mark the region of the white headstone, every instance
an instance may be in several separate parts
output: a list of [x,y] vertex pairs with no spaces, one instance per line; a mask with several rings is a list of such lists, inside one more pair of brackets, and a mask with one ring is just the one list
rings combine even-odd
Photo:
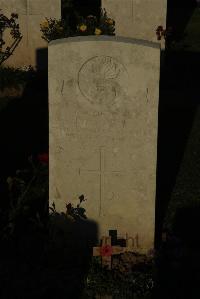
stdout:
[[50,203],[55,202],[58,211],[64,211],[67,202],[74,204],[78,203],[78,196],[84,194],[87,200],[84,204],[88,218],[95,220],[99,225],[101,236],[106,234],[109,229],[117,230],[119,235],[138,236],[140,249],[148,250],[153,247],[155,210],[156,172],[157,126],[159,87],[160,48],[158,44],[131,39],[101,36],[103,37],[77,37],[51,42],[49,48],[49,72],[50,154]]
[[[40,23],[45,20],[45,17],[50,18],[54,18],[61,19],[61,0],[0,0],[0,6],[1,12],[8,17],[10,17],[11,13],[18,13],[18,22],[20,26],[20,32],[22,33],[23,37],[21,41],[11,57],[4,64],[16,67],[32,65],[32,66],[36,66],[37,62],[37,50],[47,48],[47,43],[41,38],[42,34],[40,30]],[[10,36],[8,31],[5,37],[7,41],[11,42]]]
[[137,38],[157,42],[156,30],[158,26],[163,26],[164,30],[166,27],[167,1],[168,0],[106,0],[102,0],[102,8],[106,9],[108,15],[116,21],[116,35],[120,36]]

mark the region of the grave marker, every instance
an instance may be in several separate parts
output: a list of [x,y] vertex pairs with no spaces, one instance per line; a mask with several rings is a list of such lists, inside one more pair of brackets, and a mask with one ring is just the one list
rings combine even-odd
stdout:
[[79,194],[83,194],[88,198],[84,205],[88,218],[95,220],[99,225],[99,236],[105,235],[108,230],[117,230],[121,236],[138,234],[142,253],[154,247],[154,238],[155,199],[156,181],[157,124],[159,89],[160,48],[158,44],[139,40],[116,37],[101,37],[77,37],[51,42],[49,48],[49,86],[50,140],[50,203],[55,202],[58,211],[64,211],[66,202],[75,203]]
[[116,24],[116,35],[120,36],[136,38],[157,42],[156,31],[157,27],[161,25],[164,28],[166,28],[167,1],[167,0],[112,0],[102,0],[102,8],[106,9],[108,15],[115,20]]
[[[47,43],[41,38],[42,34],[40,30],[40,23],[44,21],[45,17],[50,18],[54,18],[61,19],[61,0],[0,0],[0,6],[1,12],[9,18],[11,13],[17,13],[21,33],[23,37],[19,45],[15,50],[13,56],[8,59],[5,64],[10,66],[19,67],[33,65],[31,66],[36,66],[37,62],[37,50],[47,48]],[[10,40],[9,34],[5,34],[5,40]]]

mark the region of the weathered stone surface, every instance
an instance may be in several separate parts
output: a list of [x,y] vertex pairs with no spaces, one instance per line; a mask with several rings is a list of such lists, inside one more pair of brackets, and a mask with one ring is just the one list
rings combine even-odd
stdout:
[[138,38],[151,41],[157,41],[156,28],[160,25],[166,28],[167,0],[112,0],[102,0],[102,8],[105,8],[109,16],[116,20],[116,34],[119,36]]
[[[41,38],[42,34],[40,30],[40,23],[45,20],[45,17],[51,18],[49,17],[60,19],[61,17],[61,1],[59,0],[0,0],[0,8],[2,9],[2,13],[9,17],[11,13],[16,13],[19,15],[18,22],[19,20],[20,30],[23,37],[19,45],[15,50],[13,55],[3,64],[16,67],[26,66],[31,65],[35,67],[37,64],[37,53],[38,49],[45,48],[47,47],[47,43]],[[8,30],[4,36],[5,41],[9,41],[9,46],[11,41]]]
[[61,16],[61,0],[60,1],[48,0],[29,0],[29,14],[32,15],[42,15],[47,17],[51,17],[60,18]]
[[118,235],[139,236],[139,247],[145,250],[153,247],[154,233],[156,174],[157,121],[159,90],[159,76],[160,48],[158,44],[131,39],[112,37],[76,37],[52,42],[49,47],[49,76],[50,150],[50,203],[55,202],[57,210],[64,211],[66,202],[78,203],[78,196],[84,194],[87,199],[84,205],[88,217],[96,221],[99,225],[101,237],[110,229],[118,229]]
[[27,0],[0,0],[0,8],[4,14],[4,11],[6,11],[10,13],[14,12],[20,14],[26,14],[27,10]]

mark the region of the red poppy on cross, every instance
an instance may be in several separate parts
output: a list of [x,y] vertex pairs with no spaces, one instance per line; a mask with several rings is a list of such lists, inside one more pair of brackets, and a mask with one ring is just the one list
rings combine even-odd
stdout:
[[131,248],[125,247],[123,247],[119,245],[115,245],[113,246],[111,245],[112,241],[112,237],[110,236],[108,237],[102,237],[102,242],[101,246],[97,247],[93,247],[93,256],[101,256],[102,258],[102,266],[106,267],[109,269],[113,268],[112,267],[112,257],[113,255],[117,255],[128,251],[133,251],[129,249]]
[[101,256],[102,258],[102,266],[106,267],[109,269],[111,269],[112,257],[113,254],[117,254],[117,250],[120,250],[120,246],[112,246],[111,243],[111,238],[110,236],[108,237],[102,237],[102,245],[98,247],[93,247],[93,256]]
[[112,256],[113,250],[111,245],[105,245],[101,247],[100,250],[100,255],[103,256],[108,256],[106,257],[111,256]]

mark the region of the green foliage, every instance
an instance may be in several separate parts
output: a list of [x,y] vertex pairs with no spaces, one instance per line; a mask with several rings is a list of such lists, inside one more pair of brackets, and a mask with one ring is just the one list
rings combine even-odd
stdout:
[[115,21],[107,16],[107,14],[105,10],[101,10],[101,13],[99,21],[95,16],[90,15],[85,18],[81,17],[79,17],[79,21],[77,27],[77,35],[114,35],[115,27],[114,29],[115,23]]
[[[48,212],[47,200],[48,196],[48,171],[47,164],[40,160],[29,157],[28,162],[29,162],[26,168],[21,170],[17,170],[14,176],[10,176],[7,178],[8,194],[9,208],[7,212],[7,220],[5,225],[0,233],[1,239],[12,239],[16,232],[21,230],[24,223],[26,223],[26,227],[29,226],[33,229],[44,226],[44,223],[42,223],[42,218],[46,212],[46,216]],[[5,211],[0,210],[0,212],[2,215]]]
[[49,42],[52,40],[68,37],[70,34],[70,29],[66,22],[63,20],[58,20],[50,18],[46,18],[44,22],[40,24],[41,31],[42,33],[42,38],[48,42]]
[[107,16],[106,10],[101,10],[100,20],[96,16],[90,15],[85,18],[79,16],[77,19],[77,26],[75,32],[70,26],[68,20],[62,20],[50,19],[46,18],[44,22],[40,24],[42,34],[42,38],[49,42],[52,40],[63,38],[66,38],[70,36],[76,36],[99,35],[114,35],[115,27],[115,21]]
[[[70,203],[67,203],[66,206],[66,213],[61,213],[67,216],[67,218],[72,220],[73,221],[81,219],[87,219],[86,215],[85,214],[86,210],[82,207],[81,208],[81,203],[87,200],[87,198],[86,200],[83,194],[79,196],[79,202],[76,207],[72,207],[74,206]],[[51,208],[50,206],[49,209],[52,215],[58,214],[56,210],[56,207],[54,201]]]
[[[48,213],[48,154],[44,153],[34,157],[29,157],[27,165],[24,169],[17,170],[15,174],[7,178],[9,205],[7,218],[3,227],[0,231],[0,240],[1,242],[10,244],[10,254],[12,258],[17,254],[25,258],[24,267],[35,267],[37,276],[41,273],[45,273],[46,280],[41,288],[49,290],[51,282],[51,275],[48,274],[50,270],[46,269],[44,263],[51,263],[52,271],[62,271],[61,276],[67,275],[67,279],[75,279],[69,271],[73,271],[73,267],[78,267],[78,270],[85,279],[85,286],[82,298],[94,298],[97,294],[104,295],[112,295],[114,299],[129,298],[149,298],[152,292],[154,281],[153,272],[154,266],[153,259],[146,256],[133,253],[127,253],[116,256],[113,256],[112,271],[101,267],[100,258],[93,257],[90,266],[84,264],[90,254],[89,249],[86,245],[88,241],[81,239],[81,227],[86,222],[85,209],[80,206],[86,201],[84,195],[79,195],[79,203],[74,207],[70,202],[66,203],[66,213],[58,213],[54,203],[50,209],[50,216]],[[80,244],[84,246],[85,254],[81,249]],[[69,288],[64,285],[63,293]],[[26,274],[22,274],[22,279],[25,279]],[[2,209],[1,214],[6,213]],[[58,283],[55,278],[54,284]],[[87,267],[87,274],[85,270]]]
[[[89,272],[85,284],[86,286],[83,298],[94,298],[95,294],[104,295],[112,295],[114,299],[129,298],[150,298],[154,285],[153,264],[153,260],[146,260],[144,256],[140,255],[137,256],[141,260],[134,264],[130,260],[130,255],[134,259],[136,255],[132,253],[128,253],[126,254],[122,254],[114,259],[114,263],[122,265],[121,269],[117,268],[114,266],[112,270],[108,270],[104,268],[102,268],[99,262],[99,258],[93,258]],[[126,259],[128,255],[129,259]]]
[[[46,259],[51,262],[51,267],[56,271],[62,267],[67,274],[70,278],[70,268],[72,271],[74,265],[80,267],[79,272],[85,267],[83,262],[87,259],[89,249],[86,250],[87,255],[83,258],[81,264],[81,252],[77,251],[80,236],[76,233],[80,232],[80,227],[84,222],[86,218],[85,211],[80,205],[86,200],[84,195],[79,196],[79,202],[74,208],[71,203],[67,203],[65,213],[58,213],[54,203],[50,209],[51,213],[48,217],[48,154],[42,154],[34,158],[29,156],[27,167],[21,170],[17,170],[15,175],[8,177],[7,181],[9,196],[9,207],[6,224],[0,232],[0,238],[1,242],[10,244],[10,254],[14,255],[14,251],[17,250],[16,254],[27,258],[28,260],[26,267],[33,264],[39,272],[44,271],[46,277],[45,288],[50,288],[45,267],[41,266]],[[152,292],[154,282],[153,275],[153,260],[146,257],[147,256],[131,253],[127,253],[113,257],[113,266],[111,271],[101,267],[100,258],[93,257],[90,264],[89,271],[85,276],[85,286],[82,298],[94,298],[97,294],[104,295],[110,294],[116,299],[127,298],[149,298]],[[67,264],[69,269],[65,269]],[[84,241],[81,240],[82,246]]]

